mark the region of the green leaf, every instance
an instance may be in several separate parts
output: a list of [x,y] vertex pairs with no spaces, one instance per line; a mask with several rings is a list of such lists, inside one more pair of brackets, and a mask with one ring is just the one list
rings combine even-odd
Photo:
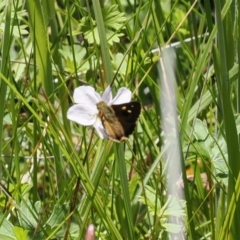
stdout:
[[[13,231],[14,226],[6,219],[3,219],[5,217],[1,214],[1,218],[0,235],[0,239],[9,240],[17,240],[17,239]],[[2,222],[2,218],[3,220]]]
[[20,240],[25,240],[29,239],[28,234],[29,231],[17,226],[15,226],[14,228],[13,226],[13,231],[17,239],[19,240],[22,239]]
[[52,213],[48,220],[47,219],[46,225],[51,226],[49,227],[53,228],[57,226],[63,221],[64,221],[65,218],[68,213],[68,208],[69,210],[68,204],[60,204],[62,205],[56,204],[53,209]]
[[[120,13],[117,9],[118,9],[118,5],[112,5],[112,6],[104,8],[102,14],[103,14],[103,18],[106,30],[105,29],[108,42],[111,45],[120,41],[120,37],[124,35],[120,31],[124,28],[124,24],[126,20],[126,17],[124,17],[124,13]],[[88,40],[89,44],[91,44],[95,43],[99,45],[100,44],[100,40],[98,32],[97,27],[96,21],[89,16],[85,17],[83,17],[80,22],[77,29],[72,32],[73,35],[80,34],[78,33],[83,33],[85,38]]]

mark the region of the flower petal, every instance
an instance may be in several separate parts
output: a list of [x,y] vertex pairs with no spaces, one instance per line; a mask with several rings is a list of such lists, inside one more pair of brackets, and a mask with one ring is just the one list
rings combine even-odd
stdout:
[[119,89],[116,96],[114,98],[109,104],[121,104],[126,103],[131,101],[131,97],[132,93],[131,92],[128,88],[123,87]]
[[98,117],[96,121],[95,121],[94,125],[93,125],[97,132],[100,138],[104,139],[108,139],[108,137],[105,132],[105,130],[100,119]]
[[74,90],[73,98],[74,98],[75,103],[84,104],[91,104],[96,105],[100,100],[101,102],[101,96],[97,93],[93,87],[89,86],[80,86]]
[[108,86],[105,90],[102,95],[102,100],[107,103],[110,103],[112,100],[112,93],[110,85],[108,85]]
[[97,116],[98,112],[96,105],[86,104],[76,104],[68,109],[67,114],[67,118],[70,120],[82,125],[87,126],[93,125],[96,121]]

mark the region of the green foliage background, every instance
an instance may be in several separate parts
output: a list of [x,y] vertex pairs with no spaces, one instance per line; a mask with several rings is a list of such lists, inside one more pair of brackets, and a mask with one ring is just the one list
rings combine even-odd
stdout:
[[[0,46],[1,50],[0,73],[0,161],[1,182],[0,203],[0,239],[83,239],[87,228],[91,224],[95,225],[95,239],[170,239],[176,237],[180,239],[237,239],[240,222],[239,195],[240,188],[239,127],[239,52],[239,20],[238,15],[239,1],[222,0],[184,1],[157,0],[153,1],[87,1],[67,0],[49,1],[31,0],[0,0]],[[142,103],[142,112],[135,132],[125,144],[100,139],[91,127],[78,126],[67,119],[66,112],[73,103],[72,94],[75,88],[82,85],[91,85],[100,93],[112,82],[114,94],[122,85],[132,90],[134,99]],[[168,194],[166,182],[171,177],[164,159],[165,151],[162,124],[163,117],[160,110],[161,75],[158,70],[163,51],[171,46],[175,53],[175,85],[177,105],[179,141],[182,172],[179,187],[185,194],[184,200]],[[168,222],[171,217],[175,222]]]

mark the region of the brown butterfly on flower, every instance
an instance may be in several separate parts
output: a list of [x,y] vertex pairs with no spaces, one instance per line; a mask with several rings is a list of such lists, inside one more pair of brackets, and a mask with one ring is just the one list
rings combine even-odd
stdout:
[[100,138],[107,138],[119,142],[127,139],[129,135],[133,133],[138,119],[141,112],[141,104],[136,101],[131,101],[131,91],[125,87],[120,88],[114,98],[112,97],[111,88],[112,87],[108,86],[101,96],[97,93],[93,87],[89,86],[80,86],[74,90],[73,98],[76,104],[70,107],[67,113],[67,117],[71,120],[76,122],[82,125],[87,126],[93,125],[97,132]]

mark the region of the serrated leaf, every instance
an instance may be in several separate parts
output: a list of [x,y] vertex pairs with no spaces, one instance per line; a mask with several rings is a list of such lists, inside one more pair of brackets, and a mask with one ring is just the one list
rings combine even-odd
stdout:
[[170,233],[178,233],[183,231],[182,226],[177,224],[168,223],[165,223],[161,225],[166,229],[164,230]]
[[118,6],[117,5],[113,5],[108,8],[106,8],[103,10],[103,14],[104,22],[107,27],[112,28],[117,30],[122,27],[124,22],[126,21],[126,16],[125,18],[124,13],[120,13],[118,10]]
[[[74,62],[75,60],[73,56],[72,47],[66,46],[64,46],[60,49],[59,50],[60,54],[62,55],[65,61],[65,69],[64,69],[66,72],[73,73],[75,72],[75,66]],[[89,63],[88,61],[84,63],[83,62],[85,61],[83,61],[86,54],[86,49],[80,46],[76,45],[73,46],[74,50],[75,57],[77,60],[77,67],[80,72],[81,70],[81,72],[89,69]]]
[[170,216],[181,217],[185,216],[185,209],[186,201],[184,200],[179,199],[174,196],[169,195],[168,198],[168,199],[164,206],[162,207],[160,215],[164,215],[169,217]]
[[[124,28],[124,24],[126,20],[125,14],[118,11],[118,6],[116,5],[112,5],[112,6],[104,8],[102,12],[103,14],[103,19],[105,27],[106,34],[108,42],[111,46],[114,42],[118,42],[120,41],[120,37],[124,34],[119,32],[119,30]],[[85,39],[89,40],[88,41],[90,45],[91,44],[95,43],[99,45],[100,44],[100,40],[97,27],[96,22],[95,20],[89,17],[83,17],[78,25],[78,29],[73,31],[72,34],[75,35],[83,32]]]

